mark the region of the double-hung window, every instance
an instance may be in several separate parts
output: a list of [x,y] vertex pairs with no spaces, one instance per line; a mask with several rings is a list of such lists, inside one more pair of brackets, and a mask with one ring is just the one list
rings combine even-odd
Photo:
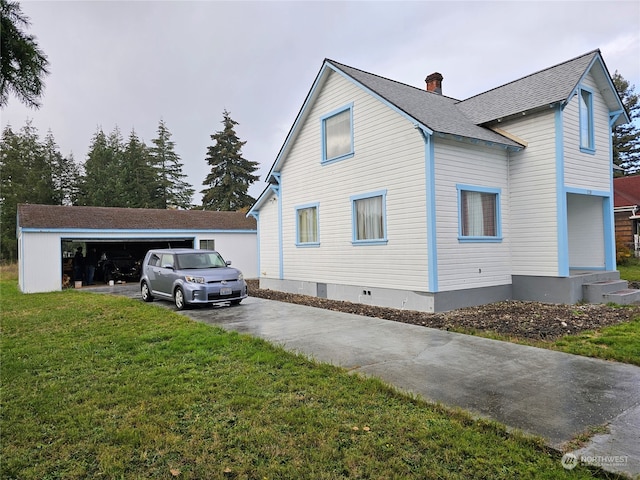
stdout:
[[470,186],[466,185],[457,185],[459,210],[459,241],[465,242],[498,242],[502,240],[500,211],[500,189]]
[[327,163],[345,159],[354,155],[353,142],[353,103],[326,115],[321,118],[322,142],[322,163]]
[[353,244],[382,244],[387,243],[386,230],[386,191],[380,191],[351,197],[352,205],[353,229]]
[[313,204],[297,207],[296,208],[296,246],[319,246],[318,215],[318,204]]
[[578,90],[579,108],[580,138],[580,150],[587,153],[595,153],[594,136],[593,101],[593,92],[585,88],[581,88]]

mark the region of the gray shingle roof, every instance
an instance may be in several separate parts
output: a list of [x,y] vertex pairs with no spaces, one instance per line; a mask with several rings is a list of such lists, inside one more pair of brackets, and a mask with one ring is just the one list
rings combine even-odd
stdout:
[[463,101],[458,104],[459,109],[476,124],[481,124],[566,100],[576,87],[590,64],[600,52],[595,50],[583,55],[549,68],[540,71],[470,98]]
[[57,228],[92,229],[102,230],[111,229],[138,230],[257,230],[256,220],[242,212],[225,212],[194,210],[169,210],[130,208],[70,206],[22,204],[18,206],[18,226],[24,228],[37,228],[50,229]]
[[491,142],[514,147],[520,147],[521,145],[488,129],[474,124],[457,106],[458,100],[424,90],[341,64],[332,60],[326,60],[332,65],[369,89],[423,125],[436,132]]

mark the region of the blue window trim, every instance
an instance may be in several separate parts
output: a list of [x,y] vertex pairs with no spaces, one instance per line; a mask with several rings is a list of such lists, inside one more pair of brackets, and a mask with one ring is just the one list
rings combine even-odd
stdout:
[[[381,191],[369,192],[367,193],[354,195],[350,197],[352,208],[352,245],[385,245],[388,243],[387,234],[386,207],[386,200],[387,190],[379,190]],[[382,239],[375,239],[357,240],[357,220],[356,207],[355,205],[357,200],[367,199],[375,197],[382,197],[382,216],[384,235]]]
[[[302,248],[311,247],[320,247],[319,214],[319,203],[311,203],[309,204],[301,205],[295,207],[296,236],[295,237],[296,241],[295,245]],[[316,223],[317,241],[313,242],[299,242],[299,219],[298,214],[299,210],[309,209],[308,208],[316,208]]]
[[[582,86],[578,89],[579,119],[580,152],[591,154],[595,154],[594,131],[594,123],[593,100],[594,94],[593,90],[587,87]],[[587,113],[589,125],[586,142],[588,146],[584,146],[585,140],[583,137],[583,113],[582,98],[583,92],[588,93],[587,108]]]
[[[501,209],[501,188],[494,188],[460,184],[456,184],[458,204],[458,241],[462,243],[500,243],[503,239],[502,232]],[[463,222],[462,215],[462,192],[465,191],[496,194],[496,236],[462,236],[462,226]]]
[[[321,119],[321,140],[322,152],[321,165],[329,164],[350,158],[354,156],[354,140],[353,117],[353,102],[320,117]],[[350,114],[351,148],[349,152],[339,156],[331,158],[327,158],[326,153],[326,120],[345,111],[348,110]]]

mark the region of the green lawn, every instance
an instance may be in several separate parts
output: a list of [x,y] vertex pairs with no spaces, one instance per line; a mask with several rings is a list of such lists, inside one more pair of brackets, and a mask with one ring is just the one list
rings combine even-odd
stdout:
[[365,379],[331,366],[314,363],[258,340],[195,322],[168,310],[136,300],[72,291],[25,295],[18,293],[15,279],[0,280],[1,340],[0,479],[148,478],[213,479],[329,479],[352,478],[387,479],[510,479],[514,478],[557,479],[593,478],[594,472],[581,465],[569,472],[561,467],[560,455],[545,448],[541,441],[506,432],[504,427],[401,394],[372,379]]
[[640,282],[640,259],[635,258],[631,258],[624,264],[616,266],[623,280]]

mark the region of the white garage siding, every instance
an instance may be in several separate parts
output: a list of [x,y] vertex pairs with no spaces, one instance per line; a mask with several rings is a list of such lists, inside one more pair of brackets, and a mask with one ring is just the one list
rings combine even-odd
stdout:
[[59,233],[30,233],[20,232],[18,240],[19,256],[19,288],[24,293],[32,293],[62,290],[62,264],[61,237]]
[[[511,284],[511,276],[509,212],[509,186],[507,181],[508,157],[507,151],[474,145],[470,148],[463,143],[440,139],[436,139],[435,150],[436,205],[439,287],[440,291],[446,291]],[[500,205],[502,233],[502,240],[498,242],[460,242],[458,237],[459,231],[459,209],[457,184],[500,190]]]
[[510,121],[499,124],[501,128],[527,142],[528,146],[522,152],[509,152],[509,197],[505,197],[505,202],[510,203],[510,223],[512,270],[513,275],[558,276],[558,249],[556,167],[555,111],[550,109],[541,113],[526,116],[515,121]]
[[242,232],[226,231],[222,232],[208,231],[204,232],[192,231],[168,231],[146,230],[134,231],[59,229],[48,231],[44,229],[20,229],[18,239],[19,265],[19,288],[24,293],[32,293],[62,290],[62,241],[67,240],[81,242],[100,241],[119,242],[133,242],[140,241],[149,242],[180,238],[185,239],[193,239],[195,247],[199,248],[200,240],[214,240],[216,249],[227,259],[232,261],[233,266],[241,270],[246,278],[257,278],[257,252],[255,231]]
[[[283,181],[281,186],[284,275],[286,280],[319,282],[333,284],[427,291],[428,287],[425,190],[425,149],[423,136],[406,119],[338,74],[332,72],[298,132],[295,142],[281,170]],[[352,211],[351,196],[386,190],[386,223],[388,243],[384,245],[352,245]],[[354,157],[333,163],[321,165],[321,116],[353,103]],[[318,204],[319,247],[296,247],[296,206]]]

